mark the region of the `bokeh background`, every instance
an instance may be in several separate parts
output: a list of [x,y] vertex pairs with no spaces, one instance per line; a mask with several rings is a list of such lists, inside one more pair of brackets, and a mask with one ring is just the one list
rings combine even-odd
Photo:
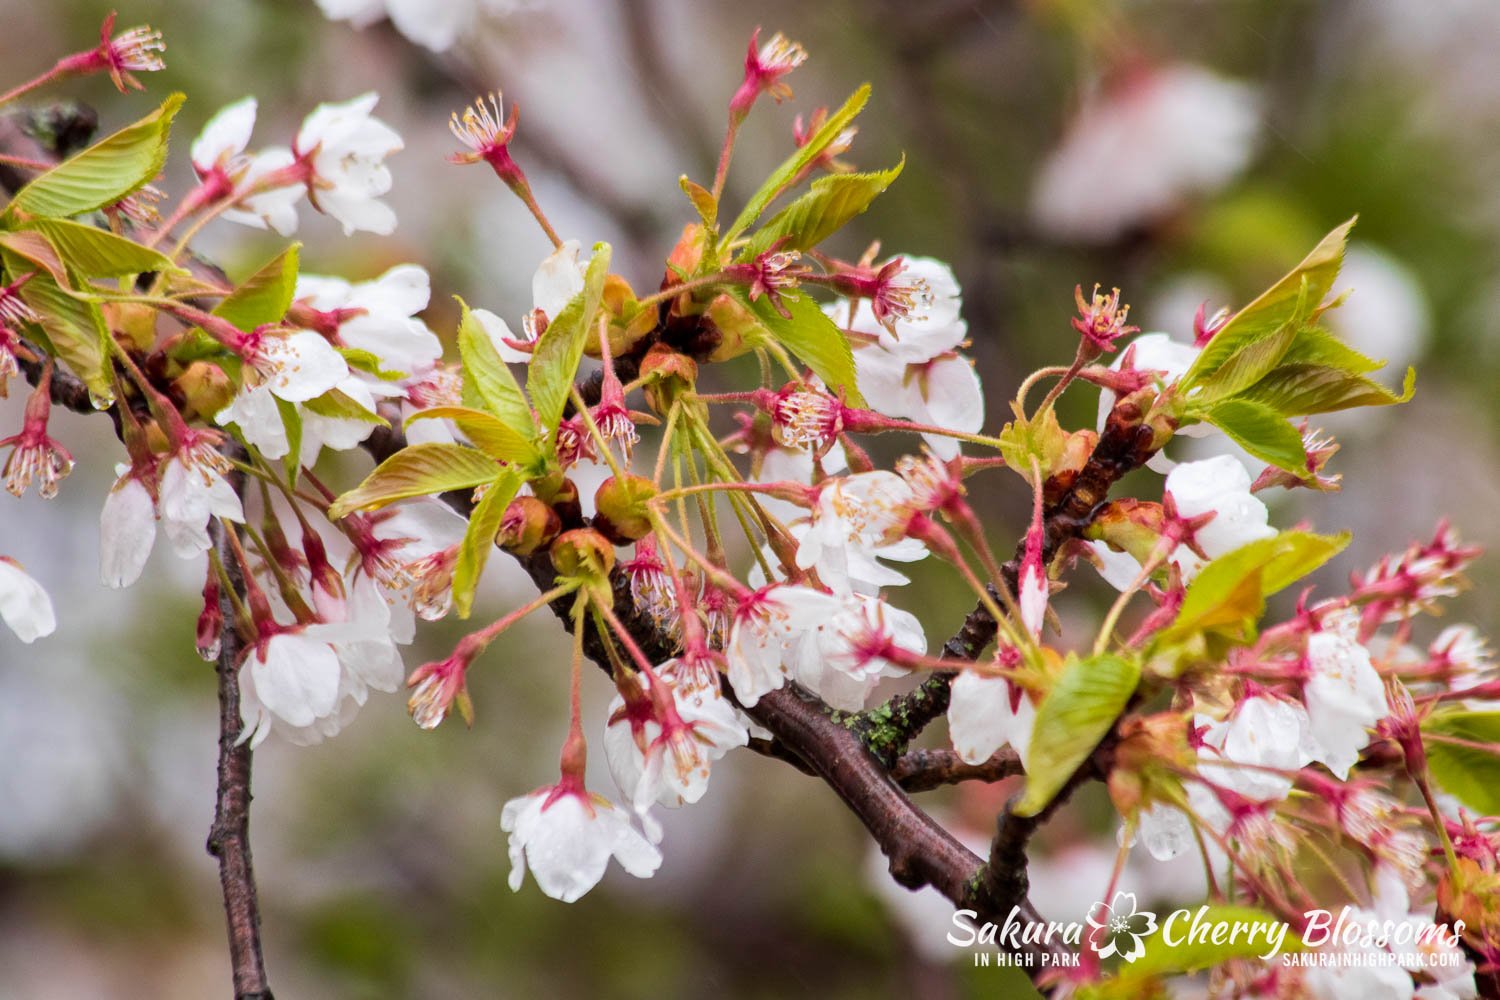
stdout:
[[[691,212],[676,186],[679,173],[708,180],[749,31],[782,29],[810,49],[790,106],[758,108],[743,137],[729,191],[742,198],[791,147],[791,118],[875,84],[851,158],[865,169],[907,158],[902,179],[834,245],[851,257],[877,237],[888,251],[941,256],[957,268],[993,430],[1026,371],[1070,359],[1073,286],[1120,285],[1139,325],[1189,338],[1197,304],[1243,304],[1344,218],[1360,212],[1338,329],[1368,352],[1421,371],[1415,401],[1400,410],[1326,421],[1340,437],[1344,493],[1274,500],[1273,522],[1356,532],[1325,586],[1452,516],[1467,539],[1500,541],[1500,282],[1498,7],[1488,0],[1021,2],[553,0],[391,3],[411,40],[366,3],[361,27],[328,19],[311,0],[130,0],[120,18],[166,31],[168,70],[149,77],[150,96],[120,98],[102,80],[71,83],[62,92],[95,104],[108,128],[133,119],[171,88],[189,93],[165,187],[186,188],[186,142],[220,105],[251,92],[260,99],[259,142],[285,142],[311,106],[373,89],[408,148],[394,159],[396,235],[345,239],[328,219],[304,217],[304,270],[364,279],[407,260],[433,272],[432,327],[451,334],[454,292],[517,322],[546,242],[488,171],[447,166],[449,112],[496,86],[525,109],[516,152],[563,235],[614,243],[617,266],[638,288],[653,288],[665,253]],[[253,838],[270,972],[278,997],[1020,996],[1008,975],[955,961],[942,902],[891,886],[858,826],[817,782],[747,753],[719,764],[704,802],[667,818],[664,868],[648,883],[611,873],[600,888],[572,907],[509,888],[500,804],[552,778],[565,720],[565,645],[554,622],[537,617],[494,647],[470,676],[479,720],[425,734],[408,721],[401,697],[377,695],[337,740],[305,750],[271,743],[256,755]],[[159,554],[135,589],[112,593],[97,583],[97,514],[119,453],[94,421],[60,414],[55,427],[81,461],[58,498],[0,504],[0,552],[19,558],[55,597],[60,630],[31,647],[0,631],[0,998],[207,997],[226,993],[228,968],[214,865],[202,848],[213,810],[214,676],[192,651],[198,571]],[[1084,794],[1050,829],[1032,877],[1044,912],[1076,921],[1106,883],[1114,840],[1106,802]],[[88,43],[109,6],[89,0],[0,0],[0,62],[9,86]],[[971,604],[938,567],[924,567],[898,601],[920,615],[936,645]],[[981,478],[973,495],[1004,547],[1022,531],[1026,494],[1012,477]],[[957,832],[983,839],[1006,789],[926,793]],[[275,240],[216,223],[200,246],[236,274],[274,252]],[[1133,858],[1126,879],[1152,898],[1190,898],[1199,876]],[[1493,629],[1497,560],[1488,561],[1453,614]],[[1066,633],[1082,636],[1104,596],[1086,571],[1060,605]],[[497,560],[480,613],[512,604],[529,586]],[[422,633],[407,665],[442,655],[461,632],[448,622]],[[1092,422],[1094,394],[1081,390],[1065,399],[1065,415]],[[607,691],[592,677],[590,717],[601,728]],[[460,17],[457,44],[434,52],[449,15]],[[0,428],[19,425],[20,398],[0,403]],[[354,455],[332,474],[351,485],[365,469]],[[596,749],[597,785],[611,787]]]

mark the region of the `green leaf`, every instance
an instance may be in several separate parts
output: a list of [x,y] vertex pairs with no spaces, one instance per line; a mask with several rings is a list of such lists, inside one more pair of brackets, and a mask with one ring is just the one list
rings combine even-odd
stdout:
[[1408,368],[1400,394],[1361,375],[1329,366],[1306,364],[1283,364],[1231,402],[1251,402],[1284,416],[1305,416],[1359,407],[1392,405],[1407,402],[1414,392],[1415,368]]
[[[19,289],[23,301],[37,312],[51,352],[81,379],[98,400],[113,399],[112,375],[108,352],[109,332],[97,304],[73,298],[50,274],[38,272]],[[6,247],[0,250],[7,272],[14,275],[29,272],[28,261]]]
[[528,440],[537,434],[536,422],[524,393],[508,366],[502,361],[488,334],[464,301],[458,298],[462,313],[457,337],[465,380],[465,387],[473,390],[482,405],[522,437]]
[[345,360],[349,367],[373,376],[383,381],[397,381],[407,377],[408,373],[382,368],[382,359],[375,353],[364,349],[341,346],[335,349]]
[[904,157],[895,167],[880,172],[837,174],[821,177],[813,182],[810,190],[782,210],[753,236],[738,256],[740,260],[750,260],[782,241],[777,249],[803,251],[816,246],[866,209],[900,174],[904,166]]
[[1500,713],[1459,710],[1444,710],[1432,714],[1422,723],[1423,741],[1430,770],[1439,785],[1470,808],[1487,816],[1500,815],[1500,754],[1475,747],[1457,745],[1443,741],[1443,737],[1493,746],[1500,751]]
[[455,566],[452,590],[454,605],[459,617],[466,618],[470,616],[475,589],[494,544],[506,510],[519,488],[522,479],[516,473],[508,471],[491,482],[483,497],[471,513]]
[[330,520],[340,518],[355,510],[373,510],[400,499],[476,487],[495,479],[500,469],[494,460],[479,450],[455,444],[429,442],[409,445],[383,462],[357,487],[339,497],[329,509]]
[[1283,359],[1298,335],[1298,325],[1288,322],[1264,338],[1247,341],[1227,357],[1213,373],[1199,382],[1191,397],[1194,404],[1203,405],[1212,401],[1229,399],[1252,385],[1274,369]]
[[213,313],[246,332],[264,324],[281,321],[292,304],[299,267],[300,244],[293,243],[262,266],[218,304]]
[[24,228],[45,237],[56,250],[60,258],[78,274],[97,277],[134,275],[148,272],[175,271],[179,270],[166,256],[152,249],[103,229],[63,219],[36,219]]
[[758,219],[771,202],[800,175],[804,168],[815,160],[838,136],[861,111],[869,97],[870,87],[865,83],[825,123],[811,138],[776,169],[751,198],[722,239],[722,243],[728,244]]
[[547,436],[548,444],[554,441],[600,300],[611,257],[611,247],[605,243],[597,243],[585,275],[584,288],[550,322],[536,344],[528,370],[528,386],[538,419]]
[[54,245],[41,233],[26,231],[0,231],[0,245],[25,261],[27,265],[17,266],[11,258],[7,257],[7,269],[14,279],[29,271],[38,269],[50,276],[61,287],[72,288],[73,280]]
[[1367,374],[1384,367],[1385,361],[1371,359],[1348,345],[1326,329],[1315,326],[1302,326],[1291,346],[1280,362],[1281,366],[1300,364],[1325,366],[1356,374]]
[[1252,455],[1270,464],[1304,478],[1308,476],[1306,452],[1299,432],[1276,410],[1261,403],[1242,398],[1235,398],[1217,404],[1208,411],[1204,419],[1220,429]]
[[272,396],[284,427],[288,443],[288,451],[282,460],[288,483],[295,486],[301,467],[301,456],[304,428],[302,417],[296,404],[280,398]]
[[[1172,945],[1167,942],[1166,924],[1143,942],[1146,951],[1141,957],[1121,968],[1120,974],[1131,978],[1191,973],[1211,968],[1231,959],[1260,957],[1276,949],[1282,954],[1303,950],[1300,935],[1288,932],[1286,923],[1270,913],[1251,907],[1222,904],[1201,906],[1191,917],[1178,917],[1171,927]],[[1237,939],[1213,943],[1212,936],[1220,926],[1226,939],[1234,928],[1243,928]],[[1189,928],[1194,921],[1207,930],[1207,936],[1189,934]]]
[[686,174],[679,176],[679,186],[695,208],[705,226],[712,226],[716,220],[718,205],[711,192],[689,179]]
[[[858,388],[856,371],[851,348],[845,335],[809,295],[797,296],[783,295],[781,299],[791,318],[783,317],[765,295],[752,304],[747,298],[740,298],[771,333],[777,341],[789,349],[833,391],[844,390],[847,404],[861,408],[867,404]],[[744,296],[738,289],[735,294]]]
[[20,214],[60,218],[75,216],[116,202],[137,190],[157,176],[165,162],[170,126],[184,99],[181,93],[173,93],[158,109],[137,122],[102,140],[35,178],[18,192],[6,210],[4,218],[12,221]]
[[407,421],[408,425],[415,420],[446,418],[452,420],[474,445],[497,460],[520,465],[530,465],[543,457],[532,440],[524,436],[492,414],[471,408],[446,406],[429,408],[415,412]]
[[1327,536],[1301,531],[1287,531],[1266,539],[1255,540],[1207,563],[1189,585],[1175,622],[1155,638],[1158,645],[1170,644],[1197,632],[1212,630],[1241,633],[1261,617],[1265,598],[1294,583],[1324,564],[1348,545],[1349,533]]
[[1053,407],[1048,407],[1028,420],[1020,406],[1012,403],[1017,418],[1006,424],[999,435],[999,450],[1007,465],[1029,483],[1033,483],[1032,463],[1034,459],[1045,479],[1056,466],[1067,447],[1068,435],[1061,427]]
[[1140,675],[1140,665],[1112,653],[1081,659],[1072,656],[1038,708],[1029,752],[1026,785],[1021,799],[1012,811],[1025,818],[1041,812],[1098,745],[1114,724],[1135,691]]
[[1202,350],[1180,382],[1184,392],[1203,384],[1234,356],[1250,345],[1270,337],[1288,325],[1297,328],[1305,325],[1330,290],[1338,275],[1349,233],[1356,220],[1352,218],[1324,238],[1300,264],[1269,289],[1236,313]]

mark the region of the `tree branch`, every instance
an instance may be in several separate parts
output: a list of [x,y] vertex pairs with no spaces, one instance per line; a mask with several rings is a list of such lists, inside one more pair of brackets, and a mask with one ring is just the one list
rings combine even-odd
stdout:
[[[224,620],[217,664],[219,712],[219,745],[216,815],[207,840],[207,852],[217,858],[226,917],[235,1000],[272,1000],[262,957],[259,908],[249,840],[249,820],[252,753],[248,745],[240,742],[242,731],[238,669],[243,650],[230,593],[220,593],[220,610]],[[210,528],[216,549],[237,594],[244,592],[240,566],[226,544],[222,523],[215,518]],[[244,474],[235,471],[228,478],[237,495],[244,495]],[[238,461],[246,457],[238,445],[226,444],[225,453]]]
[[891,770],[891,777],[907,792],[927,791],[947,785],[971,781],[994,782],[1024,773],[1017,752],[1004,747],[986,760],[977,764],[966,763],[955,751],[943,749],[915,749],[902,755]]

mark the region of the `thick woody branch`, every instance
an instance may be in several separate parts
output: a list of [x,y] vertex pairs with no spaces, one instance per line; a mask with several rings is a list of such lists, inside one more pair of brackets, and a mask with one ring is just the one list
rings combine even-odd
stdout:
[[[243,650],[230,593],[224,592],[220,597],[223,626],[218,660],[219,738],[215,818],[207,841],[207,851],[217,858],[228,931],[235,1000],[272,1000],[261,949],[259,908],[249,840],[249,821],[252,750],[243,742],[238,669]],[[240,567],[225,542],[222,523],[214,519],[211,526],[215,547],[236,592],[244,592]],[[238,494],[244,491],[243,475],[236,472],[228,478]],[[244,453],[231,444],[236,459],[244,459]]]

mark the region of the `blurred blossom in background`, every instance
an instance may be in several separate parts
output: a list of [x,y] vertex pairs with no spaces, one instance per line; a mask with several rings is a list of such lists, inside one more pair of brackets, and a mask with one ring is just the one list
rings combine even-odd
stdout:
[[[750,30],[783,30],[811,52],[790,103],[749,120],[729,183],[738,199],[793,147],[792,123],[869,79],[875,94],[847,158],[865,170],[908,158],[901,180],[833,249],[854,258],[877,232],[885,254],[931,255],[954,264],[983,385],[1008,396],[1020,372],[1070,358],[1073,286],[1120,286],[1141,326],[1190,342],[1196,309],[1243,305],[1337,221],[1361,214],[1340,285],[1354,294],[1330,319],[1359,350],[1389,361],[1385,381],[1418,364],[1418,396],[1407,406],[1325,423],[1342,440],[1343,494],[1289,497],[1274,518],[1356,532],[1329,581],[1426,532],[1443,513],[1492,552],[1500,540],[1500,281],[1500,202],[1492,179],[1500,162],[1500,8],[1486,0],[1269,5],[1070,0],[699,4],[686,0],[156,0],[123,6],[121,19],[163,29],[170,58],[150,89],[189,93],[165,183],[186,185],[188,141],[223,104],[254,94],[257,142],[286,145],[311,107],[373,91],[406,148],[390,159],[395,234],[344,239],[336,222],[303,213],[304,269],[362,282],[411,260],[432,272],[427,324],[449,342],[459,295],[519,328],[547,241],[490,172],[452,168],[448,114],[494,88],[525,110],[515,152],[562,237],[614,243],[616,266],[638,288],[656,285],[661,257],[690,215],[676,177],[708,178]],[[401,697],[376,694],[338,740],[305,749],[270,740],[257,755],[253,835],[271,974],[283,996],[995,996],[999,974],[955,963],[945,905],[894,885],[853,818],[807,778],[746,753],[727,757],[699,805],[665,814],[673,848],[649,883],[608,875],[601,890],[570,906],[509,888],[499,806],[550,777],[564,726],[566,640],[540,616],[498,642],[470,678],[477,725],[424,732],[409,722]],[[0,544],[51,592],[62,626],[30,646],[0,629],[0,996],[197,998],[222,993],[226,960],[214,867],[202,848],[213,808],[214,683],[192,647],[199,581],[183,562],[154,554],[138,588],[108,592],[98,583],[97,509],[114,476],[83,418],[59,412],[53,429],[80,461],[56,501],[10,503],[0,524]],[[1116,846],[1107,802],[1083,794],[1048,827],[1031,874],[1038,898],[1061,919],[1079,919],[1106,882]],[[91,37],[108,6],[82,0],[0,0],[0,63],[19,81]],[[964,787],[928,794],[959,838],[985,842],[1010,787]],[[954,580],[919,563],[908,595],[929,636],[948,634],[971,604]],[[1121,881],[1148,905],[1201,897],[1198,866],[1157,866],[1137,847]],[[271,237],[220,222],[201,245],[234,274],[267,256]],[[68,85],[112,129],[144,107],[96,80]],[[533,593],[521,573],[497,559],[477,602],[480,616]],[[1021,534],[1028,499],[1020,492],[971,497],[1002,537]],[[407,666],[444,655],[459,633],[453,621],[421,629]],[[352,484],[366,469],[355,453],[325,458],[335,479]],[[1470,593],[1455,611],[1492,630],[1500,620]],[[1096,401],[1081,389],[1064,400],[1075,423],[1088,422]],[[1476,592],[1500,587],[1500,558],[1476,566]],[[585,714],[602,734],[607,691],[593,684]],[[18,425],[23,395],[0,402],[0,425]],[[591,783],[611,785],[599,751]]]

